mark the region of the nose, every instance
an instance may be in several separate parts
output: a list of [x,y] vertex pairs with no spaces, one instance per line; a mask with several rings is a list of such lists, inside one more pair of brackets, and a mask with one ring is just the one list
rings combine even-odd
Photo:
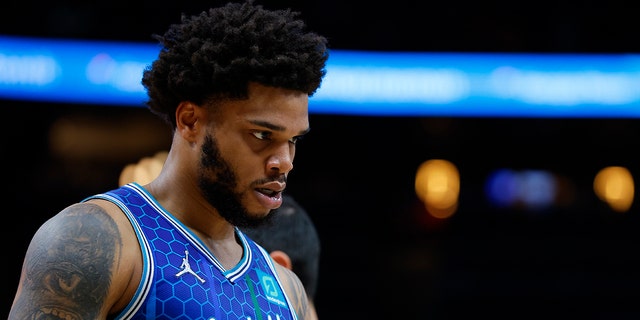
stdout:
[[286,174],[293,169],[293,161],[295,154],[295,146],[289,143],[281,145],[274,149],[274,153],[270,156],[267,162],[267,171],[271,173]]

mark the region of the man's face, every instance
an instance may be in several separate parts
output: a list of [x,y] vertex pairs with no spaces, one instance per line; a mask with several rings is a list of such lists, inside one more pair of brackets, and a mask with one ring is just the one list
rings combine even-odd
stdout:
[[282,192],[285,188],[288,173],[293,169],[296,141],[309,130],[308,113],[308,95],[299,92],[255,84],[251,84],[249,90],[249,99],[225,101],[212,116],[212,130],[206,135],[202,144],[199,168],[199,186],[205,198],[218,210],[219,214],[232,224],[242,227],[259,225],[271,210],[278,208],[282,203]]

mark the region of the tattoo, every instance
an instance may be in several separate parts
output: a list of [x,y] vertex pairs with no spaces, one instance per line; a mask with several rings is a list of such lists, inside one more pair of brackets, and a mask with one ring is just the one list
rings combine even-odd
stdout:
[[304,288],[301,282],[297,276],[291,271],[287,270],[286,274],[288,275],[288,281],[283,281],[288,287],[286,291],[294,294],[290,297],[294,305],[295,311],[300,319],[305,319],[309,310],[308,299]]
[[114,220],[99,206],[87,203],[72,205],[44,224],[35,235],[27,252],[23,268],[21,294],[17,297],[10,315],[10,319],[95,319],[103,306],[110,283],[116,256],[121,252],[121,238]]

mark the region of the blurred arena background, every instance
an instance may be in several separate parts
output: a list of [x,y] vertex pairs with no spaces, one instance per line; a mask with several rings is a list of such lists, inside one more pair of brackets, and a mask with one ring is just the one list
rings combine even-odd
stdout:
[[[327,319],[381,318],[458,319],[474,316],[523,319],[543,316],[602,319],[637,319],[640,315],[636,299],[640,281],[638,246],[640,221],[633,183],[640,175],[639,142],[640,120],[634,117],[550,117],[388,116],[311,113],[312,132],[301,142],[288,190],[311,215],[323,240],[317,306],[320,317]],[[264,1],[257,2],[272,8],[291,7],[301,13],[311,29],[326,35],[334,49],[394,52],[584,54],[640,54],[636,13],[622,2],[532,1],[396,1],[377,4],[369,1]],[[170,140],[168,129],[142,107],[38,101],[0,98],[0,108],[4,115],[2,144],[6,230],[2,233],[6,247],[7,284],[1,294],[3,312],[8,312],[17,284],[22,258],[32,235],[42,222],[69,204],[91,194],[117,187],[123,168],[168,149]],[[152,33],[162,32],[183,13],[193,14],[222,1],[9,1],[0,4],[0,35],[63,39],[150,42]],[[420,166],[434,158],[454,165],[453,175],[436,176],[454,186],[455,202],[444,208],[429,207],[417,179]],[[601,170],[612,167],[625,169],[610,188],[622,188],[629,205],[619,209],[594,185]]]

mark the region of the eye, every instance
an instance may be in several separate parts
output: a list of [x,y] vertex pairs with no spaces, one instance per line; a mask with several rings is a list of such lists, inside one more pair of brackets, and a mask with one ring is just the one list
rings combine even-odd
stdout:
[[300,142],[303,138],[303,136],[296,136],[292,138],[288,141],[291,143],[295,145],[296,144]]
[[272,134],[271,132],[267,131],[256,131],[254,132],[251,133],[258,139],[261,140],[268,140],[271,138]]

